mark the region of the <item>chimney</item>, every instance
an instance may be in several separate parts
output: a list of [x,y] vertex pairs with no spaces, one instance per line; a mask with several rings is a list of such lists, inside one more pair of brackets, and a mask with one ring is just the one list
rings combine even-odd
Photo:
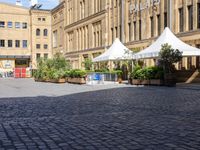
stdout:
[[29,0],[30,2],[30,6],[32,7],[38,4],[38,0]]
[[22,6],[21,0],[16,0],[16,5],[18,6]]

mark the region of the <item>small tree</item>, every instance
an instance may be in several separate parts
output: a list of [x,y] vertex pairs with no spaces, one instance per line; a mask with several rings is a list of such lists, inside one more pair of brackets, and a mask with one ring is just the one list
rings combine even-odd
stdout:
[[163,44],[161,50],[159,54],[160,59],[159,60],[160,65],[163,67],[164,73],[173,73],[175,69],[173,65],[173,64],[178,62],[182,60],[182,51],[181,53],[178,49],[174,49],[167,43],[165,44]]
[[92,70],[93,63],[91,59],[88,58],[86,59],[85,60],[82,64],[84,65],[86,71],[87,70]]

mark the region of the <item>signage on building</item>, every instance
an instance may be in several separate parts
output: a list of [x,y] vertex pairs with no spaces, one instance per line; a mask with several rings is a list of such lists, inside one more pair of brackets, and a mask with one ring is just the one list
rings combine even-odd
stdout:
[[133,12],[135,13],[139,11],[141,11],[148,8],[153,6],[158,5],[160,4],[160,0],[147,0],[144,2],[142,2],[138,4],[136,3],[132,4],[134,3],[130,4],[130,8],[129,9],[130,13],[134,13]]
[[12,67],[12,61],[10,60],[4,60],[3,63],[3,67],[6,69],[11,69]]

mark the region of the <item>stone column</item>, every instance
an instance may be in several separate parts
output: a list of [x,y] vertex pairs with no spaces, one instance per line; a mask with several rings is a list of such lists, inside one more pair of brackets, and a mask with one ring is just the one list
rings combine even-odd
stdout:
[[183,2],[183,15],[184,13],[183,17],[184,16],[183,20],[184,24],[184,29],[183,27],[184,31],[188,31],[188,14],[187,1],[185,0]]

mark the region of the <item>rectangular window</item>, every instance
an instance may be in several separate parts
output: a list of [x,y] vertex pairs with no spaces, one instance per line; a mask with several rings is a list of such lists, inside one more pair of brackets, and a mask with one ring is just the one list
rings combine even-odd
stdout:
[[198,10],[197,14],[198,12],[197,17],[198,17],[197,20],[198,24],[198,28],[200,28],[200,3],[196,4],[198,5],[198,9],[197,12]]
[[183,16],[184,18],[183,13],[183,8],[179,8],[179,32],[183,32],[183,25],[184,21],[182,20],[184,19]]
[[38,21],[41,21],[41,18],[38,18]]
[[128,23],[128,27],[129,35],[129,41],[131,41],[131,36],[132,32],[131,28],[132,30],[131,25],[131,23]]
[[20,40],[15,40],[15,47],[19,48],[20,46]]
[[191,5],[189,6],[188,7],[188,24],[189,30],[193,30],[193,6]]
[[20,22],[15,22],[15,28],[19,29],[20,28],[21,28]]
[[12,47],[12,43],[13,45],[12,41],[13,40],[8,40],[8,47]]
[[165,29],[168,25],[167,26],[168,22],[167,20],[169,19],[167,19],[168,15],[167,17],[167,12],[165,12],[164,15],[164,27]]
[[137,36],[136,32],[137,34],[136,29],[136,21],[132,24],[134,24],[134,40],[136,40],[136,34]]
[[40,49],[40,44],[36,44],[36,49]]
[[48,49],[48,45],[46,44],[44,44],[44,49]]
[[36,60],[39,60],[41,55],[39,54],[41,53],[37,53],[36,56]]
[[139,40],[143,39],[142,38],[142,32],[140,31],[142,31],[141,27],[142,29],[142,23],[140,19],[139,22]]
[[4,21],[0,21],[0,28],[4,28],[5,26],[5,22]]
[[22,27],[23,29],[27,29],[27,23],[22,23]]
[[157,15],[157,32],[159,36],[161,33],[161,24],[160,15]]
[[119,28],[115,27],[115,38],[119,37],[118,36],[118,29]]
[[46,21],[46,18],[42,18],[42,21]]
[[13,27],[13,23],[9,21],[7,26],[9,27],[7,28],[12,28]]
[[114,39],[114,32],[112,27],[111,29],[111,33],[112,39],[111,37],[113,43]]
[[5,47],[5,40],[0,40],[0,47]]
[[46,52],[44,55],[44,59],[48,59],[48,54]]
[[27,40],[23,40],[23,48],[27,48]]
[[150,17],[151,30],[151,37],[154,37],[154,24],[153,17],[154,16]]

